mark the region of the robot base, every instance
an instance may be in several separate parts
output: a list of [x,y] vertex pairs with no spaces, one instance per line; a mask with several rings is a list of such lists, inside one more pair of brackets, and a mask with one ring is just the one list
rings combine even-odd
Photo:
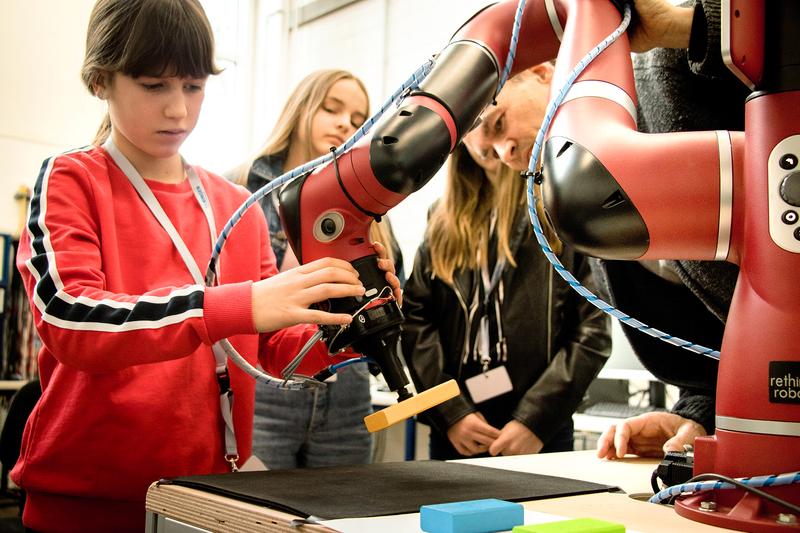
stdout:
[[[716,436],[697,438],[695,445],[695,475],[711,472],[720,473],[730,477],[743,477],[768,474],[778,474],[796,470],[800,456],[797,452],[800,447],[800,439],[793,437],[752,434],[718,430]],[[680,497],[675,504],[676,513],[686,518],[711,525],[737,530],[760,533],[785,532],[800,528],[800,518],[784,507],[766,500],[754,494],[738,489],[721,489]],[[800,484],[759,489],[796,505],[800,504]]]

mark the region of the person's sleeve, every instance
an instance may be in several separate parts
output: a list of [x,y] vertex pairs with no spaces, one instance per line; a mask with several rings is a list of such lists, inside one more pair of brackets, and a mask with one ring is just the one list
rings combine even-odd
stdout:
[[678,400],[671,410],[671,412],[678,415],[696,422],[703,426],[708,435],[714,434],[715,428],[715,397],[700,391],[682,388],[680,391],[680,396]]
[[[602,368],[610,354],[611,343],[609,319],[605,314],[571,289],[566,295],[563,313],[565,328],[571,328],[563,332],[563,345],[559,347],[545,371],[523,397],[512,414],[513,418],[525,425],[545,443],[565,422],[574,412],[581,401],[586,390]],[[590,290],[594,292],[594,284],[588,261],[577,254],[574,269],[576,278]]]
[[137,294],[109,290],[101,252],[101,229],[95,204],[92,179],[85,167],[69,155],[46,159],[35,186],[29,218],[21,239],[17,263],[33,308],[37,330],[44,344],[59,362],[77,369],[96,372],[117,370],[135,365],[176,359],[190,354],[203,344],[208,345],[226,336],[253,332],[249,296],[250,282],[208,288],[197,284],[163,287]]
[[[444,371],[444,355],[440,338],[439,317],[444,313],[461,312],[457,309],[442,309],[441,303],[433,300],[433,279],[430,263],[430,254],[424,242],[416,254],[414,267],[404,289],[403,310],[406,319],[402,334],[402,351],[415,386],[419,393],[454,378]],[[477,410],[471,402],[462,394],[427,411],[421,415],[421,419],[444,434],[448,428],[467,415]]]
[[720,22],[720,0],[697,0],[694,6],[694,14],[688,51],[689,66],[693,73],[703,76],[714,78],[730,74],[724,64],[721,53]]

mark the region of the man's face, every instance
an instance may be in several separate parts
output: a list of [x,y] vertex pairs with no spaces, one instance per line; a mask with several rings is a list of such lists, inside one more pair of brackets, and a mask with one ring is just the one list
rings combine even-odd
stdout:
[[496,105],[489,105],[481,117],[483,122],[470,134],[470,143],[472,150],[478,153],[479,157],[491,158],[495,154],[508,166],[519,171],[527,169],[535,138],[544,116],[548,101],[550,80],[552,79],[552,65],[542,64],[524,72],[508,82],[496,99]]
[[483,146],[482,135],[477,131],[481,128],[476,128],[464,136],[462,140],[464,145],[472,158],[485,172],[487,176],[491,178],[497,173],[500,168],[501,164],[500,160],[494,148],[490,147],[484,151]]

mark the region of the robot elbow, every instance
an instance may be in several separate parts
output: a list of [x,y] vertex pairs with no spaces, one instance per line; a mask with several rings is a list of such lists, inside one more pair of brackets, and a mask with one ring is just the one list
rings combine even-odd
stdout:
[[451,133],[445,121],[440,114],[428,107],[414,103],[405,106],[382,126],[379,132],[374,135],[370,144],[370,161],[373,173],[384,188],[400,194],[407,195],[420,189],[436,172],[444,163],[450,151],[451,143]]
[[559,237],[578,251],[587,255],[611,259],[632,260],[643,256],[649,246],[649,231],[640,213],[617,181],[597,157],[584,147],[564,137],[552,137],[545,143],[543,197],[545,210]]

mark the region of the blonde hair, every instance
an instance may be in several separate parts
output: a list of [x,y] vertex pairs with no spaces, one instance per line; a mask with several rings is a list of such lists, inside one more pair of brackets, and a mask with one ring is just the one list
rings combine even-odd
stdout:
[[[256,156],[252,158],[251,162],[261,157],[273,155],[288,151],[291,143],[293,134],[303,126],[310,136],[313,117],[322,105],[329,90],[338,81],[347,79],[355,81],[359,86],[367,99],[367,115],[369,111],[369,102],[367,90],[362,81],[351,73],[345,70],[335,69],[327,69],[313,72],[301,80],[288,97],[274,127],[263,146]],[[310,161],[316,157],[312,150],[310,140],[305,147],[305,160]],[[240,183],[245,184],[250,165],[245,165],[239,177]]]
[[[491,235],[489,228],[492,210],[496,212],[495,232],[497,236],[497,257],[504,257],[509,264],[516,266],[509,242],[516,222],[525,206],[525,181],[511,168],[501,164],[495,186],[488,178],[485,172],[472,158],[462,143],[451,154],[448,166],[446,187],[443,197],[431,214],[426,234],[430,250],[433,273],[448,284],[452,284],[454,273],[458,270],[473,270],[478,268],[478,253],[484,262],[487,258]],[[555,253],[560,253],[560,244],[552,231],[545,227],[545,233],[552,246],[558,248]]]
[[[98,0],[91,13],[88,26],[85,55],[80,75],[88,90],[94,95],[96,85],[102,83],[112,83],[114,73],[121,72],[134,78],[144,75],[159,77],[165,74],[182,77],[203,78],[220,72],[214,62],[214,41],[212,29],[199,0]],[[110,134],[111,126],[110,117],[106,114],[95,136],[94,144],[102,144]]]
[[[311,129],[313,117],[321,107],[331,87],[340,80],[352,80],[356,82],[364,94],[367,104],[366,114],[369,115],[369,97],[365,86],[361,80],[348,71],[339,69],[325,69],[312,72],[300,81],[288,97],[274,127],[260,151],[251,161],[250,165],[244,165],[238,177],[239,183],[246,184],[248,173],[253,161],[259,158],[288,152],[295,132],[302,128],[307,132],[309,139],[305,147],[304,159],[309,162],[317,156],[312,152]],[[372,223],[370,229],[370,239],[384,244],[390,260],[394,261],[391,233],[384,218],[380,223]]]

